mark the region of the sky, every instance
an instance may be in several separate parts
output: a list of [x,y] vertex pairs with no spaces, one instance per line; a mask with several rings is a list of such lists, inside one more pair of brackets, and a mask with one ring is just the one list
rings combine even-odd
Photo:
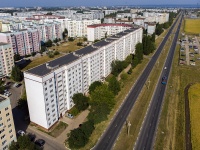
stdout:
[[27,7],[44,6],[48,7],[53,6],[76,6],[106,6],[123,5],[155,5],[174,4],[195,4],[199,3],[200,6],[200,0],[0,0],[0,7]]

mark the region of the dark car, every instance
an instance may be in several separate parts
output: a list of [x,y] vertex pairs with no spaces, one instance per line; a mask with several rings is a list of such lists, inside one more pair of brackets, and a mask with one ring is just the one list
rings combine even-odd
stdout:
[[30,140],[30,141],[34,142],[36,137],[36,135],[31,133],[29,133],[28,136]]
[[18,84],[14,87],[18,87],[17,88],[21,86],[23,84],[18,83],[20,84]]
[[46,143],[45,142],[43,139],[39,139],[35,141],[35,144],[39,146],[40,147],[44,147],[42,146]]

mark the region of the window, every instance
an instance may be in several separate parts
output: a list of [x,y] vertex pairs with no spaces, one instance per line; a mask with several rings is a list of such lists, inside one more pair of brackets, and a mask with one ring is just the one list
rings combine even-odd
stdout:
[[1,139],[3,139],[5,137],[5,133],[2,137],[1,135]]
[[5,111],[8,110],[8,106],[7,108],[6,106]]
[[12,133],[12,129],[8,132],[11,133]]
[[0,132],[0,134],[4,132],[6,130],[2,129]]
[[8,114],[7,112],[6,117],[9,116],[9,112]]
[[12,138],[14,136],[12,135],[9,137]]
[[11,121],[10,120],[10,119],[11,118],[7,119],[7,122]]
[[11,127],[11,124],[9,124],[8,127]]
[[2,119],[2,117],[0,117],[0,122]]

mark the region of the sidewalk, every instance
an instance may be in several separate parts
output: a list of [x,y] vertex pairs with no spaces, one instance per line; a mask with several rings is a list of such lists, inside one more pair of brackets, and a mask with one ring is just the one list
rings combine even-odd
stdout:
[[[79,125],[83,123],[86,119],[89,113],[89,110],[84,110],[86,111],[81,112],[78,116],[73,119],[68,118],[64,116],[59,120],[68,124],[67,128],[57,137],[55,138],[37,129],[36,127],[29,125],[27,131],[36,134],[37,138],[40,138],[45,139],[46,143],[48,143],[51,147],[51,149],[55,146],[54,150],[55,149],[61,150],[66,149],[68,149],[64,147],[64,143],[67,138],[67,134],[72,130],[79,127]],[[47,149],[49,148],[44,148]]]
[[79,125],[83,123],[86,119],[87,115],[88,117],[89,111],[90,110],[86,110],[82,112],[80,113],[82,114],[80,114],[76,117],[73,119],[68,118],[64,116],[62,119],[59,120],[62,121],[68,124],[68,126],[63,132],[63,133],[56,138],[56,141],[63,143],[64,143],[67,138],[67,134],[71,132],[70,131],[74,129],[79,127]]

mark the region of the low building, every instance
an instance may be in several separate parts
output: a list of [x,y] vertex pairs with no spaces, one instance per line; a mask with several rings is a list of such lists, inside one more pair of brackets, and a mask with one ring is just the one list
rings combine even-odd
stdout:
[[0,138],[0,149],[3,150],[7,150],[12,141],[16,142],[17,141],[15,129],[13,118],[12,111],[9,98],[2,95],[0,95]]
[[14,65],[14,57],[13,59],[14,55],[13,50],[11,44],[7,43],[1,43],[0,41],[0,77],[10,76],[12,69],[12,68]]

